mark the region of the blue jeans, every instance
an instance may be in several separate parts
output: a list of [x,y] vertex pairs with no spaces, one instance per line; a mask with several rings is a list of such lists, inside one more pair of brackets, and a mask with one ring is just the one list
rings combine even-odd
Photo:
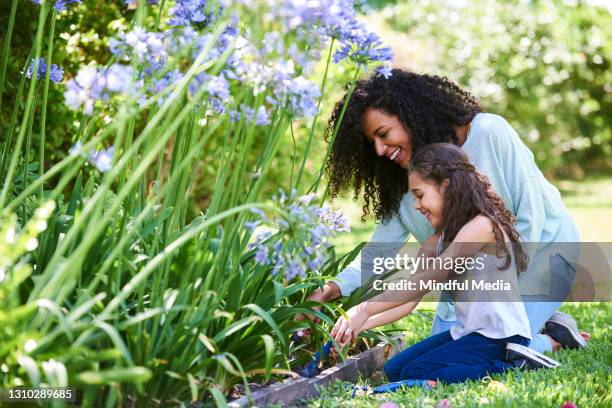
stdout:
[[[562,302],[558,300],[545,302],[545,297],[531,296],[523,296],[524,305],[527,316],[529,320],[532,338],[529,347],[539,353],[552,351],[552,346],[548,337],[540,332],[546,322],[558,309],[561,306]],[[550,256],[551,276],[551,291],[556,292],[555,299],[561,298],[560,293],[568,294],[572,284],[574,275],[574,270],[560,255]],[[449,321],[442,319],[436,314],[431,330],[431,336],[449,330],[453,326],[457,324],[456,320]]]
[[477,333],[471,333],[454,341],[448,330],[430,337],[410,347],[393,357],[385,364],[384,371],[390,382],[411,379],[434,380],[449,383],[462,382],[471,379],[479,379],[492,374],[501,373],[513,367],[504,361],[506,344],[509,342],[527,345],[529,340],[518,335],[503,339],[492,339]]

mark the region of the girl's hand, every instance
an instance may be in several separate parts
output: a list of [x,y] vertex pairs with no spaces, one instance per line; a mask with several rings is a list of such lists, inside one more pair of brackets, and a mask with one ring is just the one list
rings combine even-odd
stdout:
[[346,312],[348,319],[343,316],[339,317],[331,333],[334,339],[339,345],[343,347],[347,344],[354,338],[356,338],[368,317],[366,314],[361,311],[359,305],[353,307]]

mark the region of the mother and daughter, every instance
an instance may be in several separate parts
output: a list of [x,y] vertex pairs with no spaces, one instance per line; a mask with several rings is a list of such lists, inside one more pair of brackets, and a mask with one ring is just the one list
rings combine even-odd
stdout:
[[[339,128],[327,169],[332,197],[354,189],[356,198],[364,189],[364,216],[372,208],[378,223],[372,242],[402,243],[411,235],[424,245],[422,251],[429,251],[428,256],[447,258],[487,254],[484,272],[518,283],[522,300],[503,302],[461,302],[454,293],[445,292],[438,306],[430,337],[414,345],[392,358],[384,368],[389,380],[440,380],[450,383],[479,378],[514,367],[527,368],[556,367],[558,363],[541,352],[584,347],[586,343],[571,316],[556,311],[564,300],[558,290],[551,296],[551,286],[561,287],[560,292],[567,294],[574,277],[572,262],[576,254],[551,249],[556,242],[579,242],[578,231],[556,188],[547,181],[535,163],[532,154],[509,124],[500,116],[484,113],[474,97],[446,79],[394,69],[390,78],[377,75],[358,82],[352,95],[347,94],[336,104],[329,129]],[[361,331],[392,322],[410,313],[424,294],[424,289],[407,292],[403,301],[366,301],[352,308],[337,321],[332,333],[337,343],[346,344]],[[348,295],[361,286],[361,260],[358,256],[343,272],[309,296],[310,301],[325,302]],[[442,281],[454,275],[454,271],[441,268],[417,271],[418,278]],[[348,97],[346,112],[341,121],[341,112]],[[526,248],[521,242],[536,243]]]

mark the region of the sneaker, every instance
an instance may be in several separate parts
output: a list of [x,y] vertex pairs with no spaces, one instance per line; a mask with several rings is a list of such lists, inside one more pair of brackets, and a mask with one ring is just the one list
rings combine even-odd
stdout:
[[586,348],[587,343],[578,330],[576,322],[573,317],[565,313],[559,312],[555,312],[546,323],[543,333],[549,335],[556,341],[561,344],[563,348],[570,349]]
[[542,368],[555,368],[561,365],[559,362],[545,355],[520,344],[512,343],[508,343],[506,347],[506,362],[521,370],[534,370]]

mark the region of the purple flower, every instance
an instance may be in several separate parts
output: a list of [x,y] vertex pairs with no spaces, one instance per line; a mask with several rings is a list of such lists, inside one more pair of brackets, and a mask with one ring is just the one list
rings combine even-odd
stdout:
[[235,110],[231,110],[229,113],[229,116],[230,122],[234,123],[239,122],[241,117],[241,113],[239,111]]
[[258,126],[264,126],[270,124],[270,119],[268,114],[264,106],[260,106],[258,110],[257,111],[255,118],[255,125]]
[[377,73],[381,75],[387,79],[391,77],[392,75],[392,69],[390,65],[381,65],[383,66],[379,66],[376,70]]
[[287,281],[293,280],[296,276],[305,277],[306,273],[304,266],[299,262],[297,260],[293,260],[288,262],[286,266],[286,277]]
[[307,271],[320,271],[326,261],[325,254],[331,245],[329,239],[338,231],[348,231],[348,219],[340,212],[334,212],[327,206],[322,208],[312,203],[315,197],[311,194],[306,196],[298,197],[295,189],[287,196],[281,189],[279,195],[273,197],[273,201],[279,208],[283,215],[274,219],[263,221],[276,233],[259,234],[249,246],[250,249],[257,248],[256,261],[259,265],[270,265],[273,277],[283,270],[286,281],[306,276]]
[[230,84],[222,74],[218,76],[211,76],[207,83],[207,87],[208,91],[211,96],[216,97],[222,100],[227,100],[230,96]]
[[83,107],[85,114],[92,115],[95,102],[101,100],[106,101],[114,95],[120,95],[137,97],[139,92],[142,87],[142,81],[134,79],[134,74],[131,66],[118,64],[114,64],[107,68],[86,67],[81,69],[75,78],[68,81],[66,85],[67,90],[64,94],[65,101],[69,108],[73,110],[77,110]]
[[112,38],[109,42],[109,46],[111,53],[127,60],[134,60],[140,63],[144,63],[144,75],[150,75],[156,71],[161,70],[166,64],[168,56],[164,42],[165,36],[163,33],[155,32],[148,32],[140,26],[136,26],[133,30],[126,33],[123,32],[119,34],[119,38]]
[[56,0],[54,7],[58,12],[62,12],[66,9],[67,5],[77,3],[81,3],[81,0]]
[[[50,80],[56,83],[60,83],[62,81],[64,72],[62,67],[60,67],[56,64],[52,64],[50,70]],[[46,75],[47,65],[43,58],[39,58],[38,62],[38,66],[36,78],[39,80]],[[26,73],[27,78],[31,78],[37,61],[33,59]]]
[[83,107],[85,114],[92,115],[95,101],[101,99],[105,84],[105,80],[95,67],[85,67],[78,72],[77,76],[66,83],[67,91],[64,93],[65,101],[69,108],[73,110],[77,110]]
[[261,247],[260,247],[255,256],[255,260],[258,264],[263,265],[264,265],[268,263],[268,252],[267,247],[263,246]]
[[112,167],[112,162],[114,151],[114,147],[112,146],[107,149],[99,150],[101,151],[93,150],[91,151],[89,157],[89,162],[101,172],[105,172],[109,171]]
[[[69,4],[80,3],[78,4],[82,3],[82,0],[56,0],[54,6],[54,7],[58,12],[62,12],[66,9]],[[39,5],[41,4],[41,0],[30,0],[35,4]]]
[[77,141],[69,150],[69,154],[72,155],[76,155],[80,150],[82,146],[82,145],[81,141]]
[[206,0],[177,0],[174,6],[170,8],[169,12],[172,17],[167,23],[168,25],[175,26],[187,26],[200,24],[207,25],[214,21],[214,17],[211,13],[207,13]]

